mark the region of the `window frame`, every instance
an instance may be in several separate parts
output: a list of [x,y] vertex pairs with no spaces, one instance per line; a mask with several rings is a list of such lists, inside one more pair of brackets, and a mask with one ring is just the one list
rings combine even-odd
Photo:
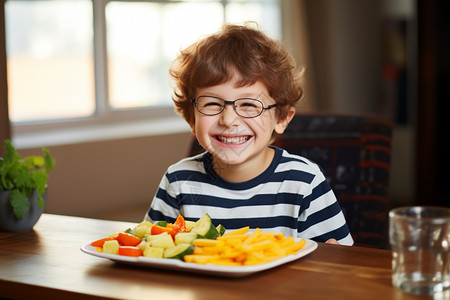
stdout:
[[[172,106],[154,106],[125,109],[114,109],[109,105],[108,88],[107,46],[106,39],[106,22],[105,9],[107,4],[111,0],[93,0],[93,47],[95,99],[95,109],[92,115],[83,117],[54,119],[31,121],[22,121],[12,123],[13,136],[28,133],[36,133],[60,129],[79,128],[83,129],[87,127],[95,127],[95,125],[115,124],[119,123],[141,121],[148,119],[164,119],[177,117]],[[164,1],[155,1],[158,2],[166,2]]]
[[[93,11],[93,49],[94,71],[95,103],[95,109],[93,114],[85,117],[53,119],[33,121],[10,122],[12,140],[18,149],[67,144],[71,144],[79,142],[106,140],[110,139],[148,135],[189,132],[190,128],[186,122],[174,112],[174,106],[154,106],[123,109],[115,109],[109,104],[108,89],[108,77],[106,27],[106,5],[114,0],[91,0]],[[146,2],[175,3],[184,1],[158,0],[120,0],[124,2]],[[227,0],[218,1],[225,7],[230,1]],[[128,134],[123,133],[129,128]],[[224,21],[226,17],[224,8]],[[114,135],[114,131],[120,132]],[[140,129],[136,130],[138,125]]]

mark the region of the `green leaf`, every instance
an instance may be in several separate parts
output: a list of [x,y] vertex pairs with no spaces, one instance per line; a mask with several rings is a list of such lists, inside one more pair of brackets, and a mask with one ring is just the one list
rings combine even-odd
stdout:
[[27,215],[30,209],[30,203],[28,197],[20,191],[19,190],[15,190],[11,193],[10,198],[10,203],[13,210],[14,214],[18,219],[22,219],[23,217]]
[[15,162],[20,160],[21,158],[21,157],[17,152],[9,139],[4,141],[5,149],[5,153],[3,158],[6,163]]
[[51,156],[48,149],[47,148],[43,148],[44,160],[44,167],[46,172],[49,172],[53,170],[55,163],[55,161]]
[[33,189],[34,187],[32,175],[32,173],[29,173],[29,170],[27,166],[23,165],[18,165],[11,169],[11,176],[15,185],[16,188],[20,188]]
[[47,175],[44,170],[40,170],[33,173],[32,174],[33,187],[37,190],[38,194],[41,196],[45,194],[45,189],[48,176]]
[[37,201],[40,209],[42,209],[43,205],[44,207],[45,202],[44,198],[40,196],[38,196]]
[[12,181],[11,183],[12,177],[11,173],[14,173],[17,169],[21,158],[9,140],[4,141],[5,148],[5,152],[2,160],[0,166],[0,188],[7,190],[13,189],[14,185]]
[[25,161],[26,165],[32,168],[36,168],[40,167],[44,165],[44,158],[41,156],[29,156],[25,158]]

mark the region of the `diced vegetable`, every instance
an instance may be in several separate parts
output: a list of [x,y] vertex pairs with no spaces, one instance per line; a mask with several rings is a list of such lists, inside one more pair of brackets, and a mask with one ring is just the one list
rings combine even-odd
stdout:
[[163,232],[163,233],[155,235],[147,235],[146,234],[145,239],[147,242],[151,242],[152,240],[161,238],[163,236],[168,236],[170,235],[166,232]]
[[108,241],[105,241],[103,245],[103,253],[110,254],[118,254],[120,245],[119,246],[119,242],[116,240],[112,240]]
[[174,241],[176,245],[181,244],[191,244],[194,240],[198,238],[203,238],[194,232],[180,232],[175,235]]
[[147,245],[144,249],[143,254],[145,257],[162,258],[163,258],[164,250],[164,248],[156,247],[152,247]]
[[167,235],[160,235],[160,237],[149,241],[150,246],[154,247],[158,247],[166,249],[175,246],[172,236],[165,234]]
[[179,244],[164,251],[164,258],[177,259],[178,259],[182,260],[185,255],[188,255],[193,253],[193,246],[190,244]]
[[160,234],[164,232],[166,232],[172,236],[173,239],[175,235],[180,232],[185,232],[186,230],[185,221],[183,217],[184,216],[179,215],[174,223],[172,224],[165,221],[158,221],[151,229],[151,234],[154,235]]
[[205,214],[197,221],[191,231],[203,236],[207,239],[213,239],[218,238],[219,234],[216,228],[212,223],[210,216],[207,214]]
[[98,247],[103,247],[104,243],[107,241],[114,240],[118,238],[116,237],[108,237],[106,238],[100,239],[91,243],[91,246]]
[[142,239],[131,234],[130,233],[120,232],[117,238],[117,242],[118,241],[120,245],[125,246],[137,246],[142,240]]
[[219,224],[216,228],[220,237],[221,236],[226,232],[226,229],[223,225]]
[[174,224],[171,227],[174,229],[175,233],[185,232],[186,231],[186,227],[184,217],[181,215],[179,215],[176,220]]
[[143,251],[144,251],[145,247],[150,244],[143,239],[137,246],[138,247]]
[[142,238],[147,234],[151,234],[151,227],[143,226],[138,226],[134,228],[133,231],[137,237]]
[[142,251],[139,247],[131,246],[120,246],[118,252],[119,255],[137,257],[142,256]]
[[186,229],[187,232],[192,231],[190,230],[194,227],[195,223],[194,221],[187,221],[186,219],[185,223]]
[[136,236],[135,235],[135,233],[131,230],[133,229],[129,228],[128,229],[123,232]]
[[132,231],[137,237],[142,238],[146,235],[144,234],[150,234],[151,232],[151,228],[153,225],[151,222],[147,221],[142,221],[142,222],[132,229]]
[[151,235],[157,235],[163,233],[167,233],[172,236],[176,235],[175,234],[175,230],[173,228],[169,227],[162,227],[157,225],[153,225],[151,229]]
[[167,221],[157,221],[154,225],[162,227],[166,227],[168,223]]
[[153,225],[152,223],[146,220],[143,221],[136,226],[138,227],[143,226],[148,227],[152,227]]

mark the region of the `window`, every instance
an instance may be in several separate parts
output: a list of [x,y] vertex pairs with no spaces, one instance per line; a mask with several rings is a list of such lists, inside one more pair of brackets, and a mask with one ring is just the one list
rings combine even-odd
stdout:
[[7,60],[10,119],[14,122],[32,121],[63,118],[88,116],[93,114],[95,109],[94,82],[94,69],[92,55],[93,48],[92,43],[93,35],[92,2],[86,1],[6,1],[5,14],[6,14]]
[[9,114],[13,125],[13,134],[72,128],[141,120],[154,120],[174,116],[171,98],[172,90],[168,73],[168,67],[179,51],[201,37],[217,31],[223,22],[241,23],[245,21],[256,21],[271,37],[281,38],[281,26],[279,0],[245,1],[241,0],[201,1],[166,1],[50,0],[29,1],[23,0],[7,0],[5,3]]

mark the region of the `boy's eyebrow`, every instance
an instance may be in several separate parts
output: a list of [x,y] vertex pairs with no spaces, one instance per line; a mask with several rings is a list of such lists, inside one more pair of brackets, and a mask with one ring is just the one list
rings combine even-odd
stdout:
[[241,98],[252,98],[260,100],[264,99],[265,97],[263,93],[250,92],[241,94],[234,99],[227,99],[222,95],[218,93],[205,91],[206,92],[198,96],[213,96],[226,100],[233,100]]

